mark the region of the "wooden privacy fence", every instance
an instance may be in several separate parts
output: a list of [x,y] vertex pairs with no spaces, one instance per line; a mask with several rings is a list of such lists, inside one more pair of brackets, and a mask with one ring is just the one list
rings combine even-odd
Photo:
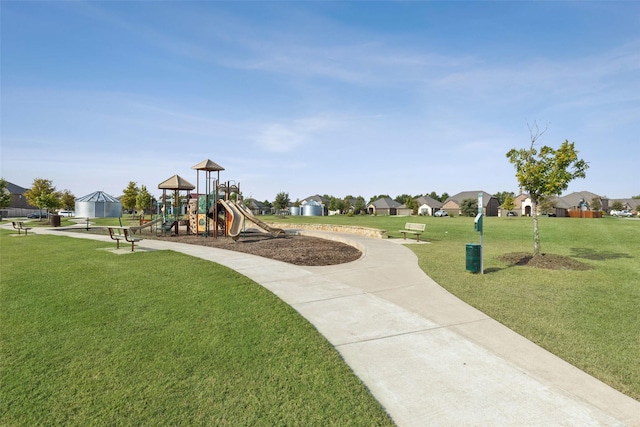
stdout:
[[572,209],[574,210],[568,210],[568,216],[572,218],[602,218],[602,212],[600,211],[592,211],[576,209]]

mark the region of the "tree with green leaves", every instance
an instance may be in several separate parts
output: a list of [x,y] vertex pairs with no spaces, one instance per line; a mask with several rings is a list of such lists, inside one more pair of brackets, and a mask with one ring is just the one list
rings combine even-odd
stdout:
[[366,206],[365,199],[361,196],[357,196],[355,200],[354,209],[354,213],[357,214],[364,213],[366,210]]
[[28,202],[32,205],[37,207],[40,211],[44,210],[49,211],[58,208],[60,205],[60,195],[56,190],[51,180],[40,178],[35,178],[31,187],[25,194]]
[[588,163],[578,157],[578,152],[575,148],[575,143],[565,140],[557,150],[548,146],[542,146],[538,151],[536,143],[546,130],[540,132],[536,123],[534,132],[529,126],[531,144],[528,149],[512,149],[505,154],[516,170],[516,177],[521,188],[530,194],[532,205],[532,212],[534,235],[534,256],[540,254],[540,240],[538,220],[538,205],[543,198],[560,195],[562,191],[566,190],[570,181],[577,178],[585,178],[588,167]]
[[68,189],[64,189],[60,196],[60,204],[63,209],[70,210],[74,210],[75,208],[75,196]]
[[460,205],[460,208],[462,215],[471,217],[475,217],[478,212],[478,200],[469,198],[469,199],[463,199]]
[[618,200],[614,201],[613,201],[610,207],[611,210],[623,210],[624,208],[624,206],[622,202]]
[[591,200],[590,205],[590,209],[593,211],[601,211],[602,209],[602,202],[600,198],[598,197],[593,197]]
[[278,210],[282,210],[286,209],[289,205],[290,201],[289,194],[285,192],[279,192],[276,196],[273,203],[273,207]]
[[515,203],[514,198],[512,194],[508,194],[504,196],[504,199],[500,207],[503,209],[510,211],[514,209],[515,207]]
[[4,178],[0,178],[0,208],[6,208],[10,206],[11,206],[12,198],[11,194],[8,189],[8,183]]
[[508,197],[514,198],[514,193],[512,192],[502,191],[504,192],[499,192],[493,195],[498,199],[499,205],[502,205]]
[[148,191],[145,185],[140,186],[140,190],[136,196],[136,209],[142,212],[143,216],[145,209],[151,209],[151,205],[152,197]]
[[140,190],[137,186],[136,182],[130,181],[127,187],[123,191],[123,196],[119,199],[124,209],[128,211],[133,211],[136,206],[136,199],[138,194]]

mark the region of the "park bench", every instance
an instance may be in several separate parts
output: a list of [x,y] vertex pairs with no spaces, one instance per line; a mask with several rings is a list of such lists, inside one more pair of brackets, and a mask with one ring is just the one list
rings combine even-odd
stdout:
[[419,243],[420,239],[420,235],[424,232],[425,228],[425,224],[411,223],[406,223],[405,225],[405,229],[403,230],[398,231],[403,234],[404,239],[406,240],[406,235],[408,234],[412,234],[416,236],[416,239]]
[[28,234],[28,230],[30,230],[33,228],[31,227],[26,227],[23,222],[19,221],[21,222],[12,222],[12,225],[14,229],[18,230],[19,234],[21,234],[21,231],[24,230],[26,235]]
[[121,240],[131,243],[131,250],[133,253],[134,249],[135,243],[140,241],[144,239],[135,237],[130,234],[130,230],[128,228],[120,227],[108,227],[109,233],[111,239],[117,241],[117,249],[119,249],[119,244]]

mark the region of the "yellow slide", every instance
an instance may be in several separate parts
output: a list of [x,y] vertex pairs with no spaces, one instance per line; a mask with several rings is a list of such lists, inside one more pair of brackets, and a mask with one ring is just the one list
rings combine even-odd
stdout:
[[218,200],[224,208],[228,216],[231,216],[231,220],[227,219],[227,235],[233,238],[233,240],[237,240],[239,236],[242,231],[244,223],[244,216],[242,212],[237,209],[235,205],[231,202],[223,200]]
[[256,225],[256,226],[264,231],[271,233],[275,237],[281,234],[285,233],[283,229],[271,227],[262,221],[256,216],[241,202],[237,202],[231,201],[230,203],[239,211],[240,211],[245,218]]

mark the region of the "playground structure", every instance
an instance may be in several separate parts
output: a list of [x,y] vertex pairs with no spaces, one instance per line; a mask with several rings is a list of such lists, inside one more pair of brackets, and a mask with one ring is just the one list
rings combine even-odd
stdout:
[[[218,238],[220,236],[230,237],[236,242],[249,228],[272,234],[275,237],[284,234],[283,230],[271,227],[256,217],[243,203],[239,184],[232,181],[220,182],[220,172],[225,168],[208,159],[193,166],[197,173],[196,187],[177,174],[158,185],[163,191],[160,213],[155,219],[139,227],[135,227],[136,231],[148,227],[157,234],[165,234],[169,233],[178,235],[182,229],[187,234]],[[200,190],[201,178],[200,171],[204,172],[204,194]],[[186,191],[186,200],[184,204],[180,196],[180,191]],[[173,196],[168,205],[167,190],[173,191]],[[196,194],[191,194],[192,189],[196,189]],[[216,176],[212,177],[212,172],[216,172]]]

